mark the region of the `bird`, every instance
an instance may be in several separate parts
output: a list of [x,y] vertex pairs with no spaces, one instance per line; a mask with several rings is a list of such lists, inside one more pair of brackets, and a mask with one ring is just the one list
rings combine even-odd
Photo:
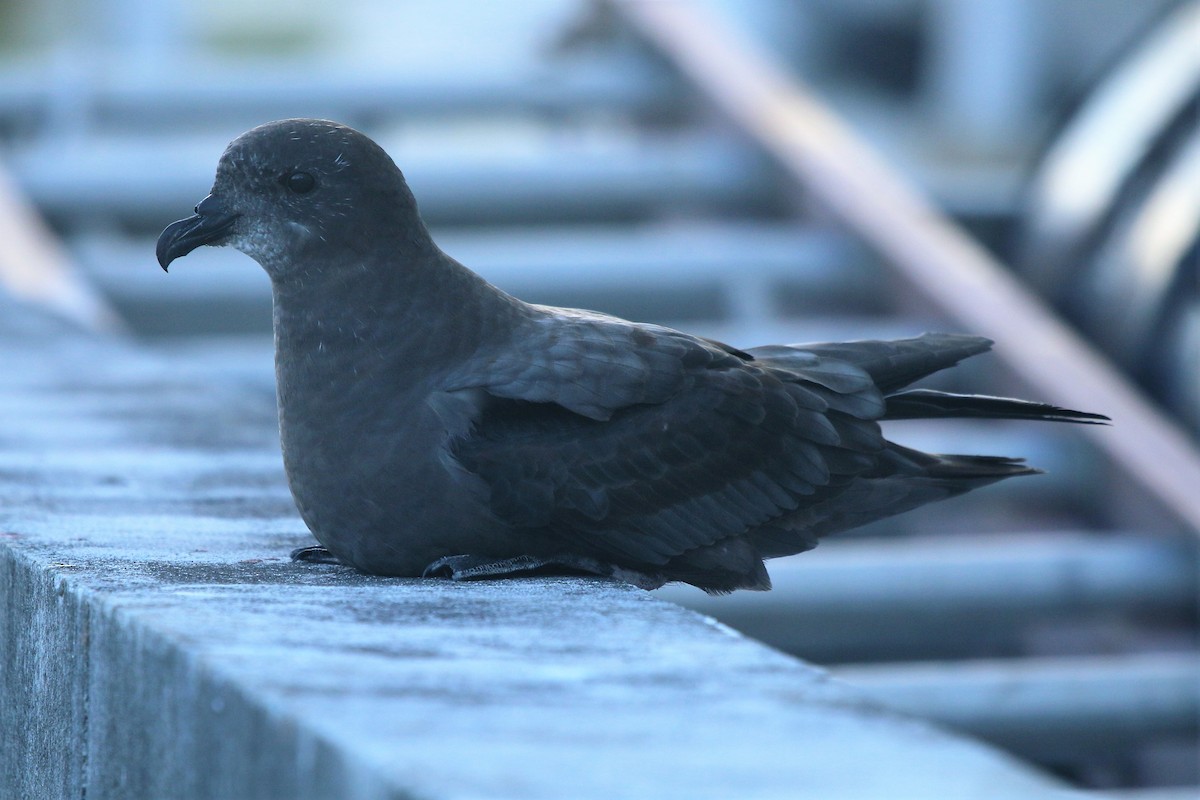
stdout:
[[928,454],[885,439],[882,424],[898,419],[993,418],[1104,424],[1106,416],[1025,400],[911,388],[911,384],[992,347],[986,337],[936,332],[905,339],[737,347],[656,324],[634,322],[597,312],[526,303],[494,286],[437,247],[400,169],[380,145],[352,128],[328,120],[290,119],[263,124],[234,139],[220,157],[212,189],[189,217],[166,226],[155,248],[162,269],[202,245],[232,246],[258,262],[271,280],[280,442],[287,481],[298,511],[319,544],[294,551],[294,560],[344,564],[374,575],[470,580],[561,573],[605,576],[650,589],[680,581],[714,594],[771,588],[765,560],[807,551],[823,537],[1009,478],[1039,472],[1014,457]]

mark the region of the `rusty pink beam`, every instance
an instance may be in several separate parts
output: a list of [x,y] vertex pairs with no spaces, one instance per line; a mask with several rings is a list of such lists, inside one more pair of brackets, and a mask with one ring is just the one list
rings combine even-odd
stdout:
[[112,332],[124,330],[124,323],[103,297],[77,269],[57,238],[0,164],[0,290],[5,290],[18,299],[41,306],[89,330]]

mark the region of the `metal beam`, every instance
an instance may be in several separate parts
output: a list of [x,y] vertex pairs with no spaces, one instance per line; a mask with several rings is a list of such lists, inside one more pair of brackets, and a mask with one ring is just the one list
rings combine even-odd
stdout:
[[759,615],[869,617],[925,619],[955,617],[977,619],[979,615],[1012,614],[1031,619],[1041,616],[1120,611],[1126,609],[1187,611],[1194,604],[1197,587],[1196,550],[1177,540],[1134,534],[1057,533],[924,536],[904,539],[832,540],[804,556],[770,562],[778,586],[767,596],[745,594],[713,599],[703,610],[734,607],[742,597]]
[[679,113],[679,96],[661,70],[620,56],[573,57],[538,70],[484,70],[467,65],[413,75],[389,73],[366,74],[360,69],[327,62],[286,62],[272,66],[196,58],[161,65],[151,82],[138,73],[105,74],[103,81],[86,72],[48,79],[43,70],[8,67],[0,72],[0,117],[18,130],[54,129],[57,109],[67,106],[73,113],[116,129],[143,130],[149,127],[191,131],[198,126],[211,130],[258,124],[267,119],[297,116],[326,116],[348,122],[433,115],[474,117],[500,113],[561,115],[612,112],[661,117]]
[[658,595],[711,616],[745,633],[787,651],[824,663],[883,658],[947,657],[987,652],[1018,652],[1029,629],[1064,627],[1082,635],[1081,622],[1091,619],[1124,619],[1141,614],[1160,619],[1187,618],[1196,608],[1197,557],[1190,540],[1130,534],[1061,533],[971,535],[827,541],[811,553],[769,563],[775,589],[769,593],[711,597],[689,587],[671,586],[659,590]]
[[1026,754],[1069,755],[1165,737],[1194,737],[1200,727],[1200,658],[1192,654],[1170,653],[994,661],[844,667],[833,670],[833,674],[890,707],[935,720]]

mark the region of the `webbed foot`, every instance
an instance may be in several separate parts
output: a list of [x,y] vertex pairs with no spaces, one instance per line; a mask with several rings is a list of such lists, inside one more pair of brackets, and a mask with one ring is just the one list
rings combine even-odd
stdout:
[[318,545],[297,548],[290,553],[290,558],[294,561],[319,564],[341,565],[342,563],[335,557],[325,547]]
[[614,573],[612,568],[594,560],[571,557],[548,559],[525,555],[507,559],[495,560],[469,555],[457,555],[440,558],[426,567],[422,576],[428,578],[447,578],[457,581],[464,581],[534,575],[577,575],[584,574],[610,576]]

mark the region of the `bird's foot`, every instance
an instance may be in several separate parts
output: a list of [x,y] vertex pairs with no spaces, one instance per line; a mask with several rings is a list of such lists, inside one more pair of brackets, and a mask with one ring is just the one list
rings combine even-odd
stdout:
[[297,548],[290,553],[290,558],[294,561],[319,564],[341,565],[342,563],[323,546],[316,545]]
[[447,578],[457,581],[479,580],[537,574],[542,575],[574,575],[587,574],[605,576],[612,576],[612,568],[590,559],[574,558],[546,559],[526,555],[497,561],[470,555],[455,555],[441,558],[427,566],[423,572],[423,577]]

